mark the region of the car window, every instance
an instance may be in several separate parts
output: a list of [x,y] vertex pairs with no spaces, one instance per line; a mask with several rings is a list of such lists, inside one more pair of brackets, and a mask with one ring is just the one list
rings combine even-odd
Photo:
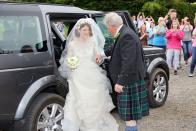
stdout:
[[43,39],[42,34],[39,18],[38,16],[0,16],[0,44],[1,54],[5,54],[22,53],[38,52],[47,51],[46,41]]
[[70,28],[70,23],[66,22],[67,21],[63,21],[59,20],[61,21],[54,21],[52,22],[60,32],[66,39],[68,35],[69,26]]
[[114,44],[114,39],[107,30],[105,24],[104,26],[103,19],[105,17],[101,16],[96,16],[95,19],[96,22],[100,28],[105,38],[105,44],[104,49],[107,49],[110,45]]

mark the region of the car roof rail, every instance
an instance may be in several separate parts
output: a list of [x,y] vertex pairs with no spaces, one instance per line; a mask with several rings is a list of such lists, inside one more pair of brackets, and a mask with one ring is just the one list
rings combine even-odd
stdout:
[[69,5],[60,4],[50,3],[44,3],[30,2],[26,2],[12,1],[0,0],[0,5],[1,3],[8,4],[13,4],[26,5],[36,5],[34,6],[42,5],[46,5],[59,6],[73,7],[76,7],[72,5]]

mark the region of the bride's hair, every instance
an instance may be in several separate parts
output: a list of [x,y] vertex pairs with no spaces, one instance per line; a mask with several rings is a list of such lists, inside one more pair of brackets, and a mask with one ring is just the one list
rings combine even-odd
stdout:
[[79,26],[75,31],[76,38],[77,37],[81,36],[80,35],[79,30],[81,30],[83,27],[87,26],[89,28],[90,34],[88,35],[92,36],[93,35],[91,25],[90,24],[86,22],[87,23],[83,23],[79,25]]

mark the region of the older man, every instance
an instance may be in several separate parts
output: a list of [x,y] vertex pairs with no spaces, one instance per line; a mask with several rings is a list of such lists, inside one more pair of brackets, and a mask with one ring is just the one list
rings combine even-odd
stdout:
[[137,125],[136,120],[140,119],[144,116],[149,114],[149,108],[147,98],[147,92],[145,86],[144,78],[146,74],[144,58],[143,50],[139,40],[139,37],[135,34],[133,30],[123,24],[122,18],[117,14],[113,12],[106,14],[104,18],[104,22],[107,28],[108,32],[110,32],[112,36],[116,38],[115,44],[114,44],[113,48],[110,62],[109,69],[110,76],[114,84],[114,89],[117,93],[118,109],[120,117],[126,122],[126,126],[125,131],[137,131]]

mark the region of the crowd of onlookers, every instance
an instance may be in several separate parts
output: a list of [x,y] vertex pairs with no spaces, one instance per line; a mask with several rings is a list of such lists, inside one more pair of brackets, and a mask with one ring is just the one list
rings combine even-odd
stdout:
[[196,63],[196,12],[195,14],[194,25],[191,25],[190,21],[188,17],[184,17],[183,19],[179,20],[177,17],[177,11],[174,9],[170,9],[166,16],[164,17],[159,17],[156,25],[154,19],[150,16],[145,18],[144,13],[140,12],[137,17],[133,16],[131,17],[136,27],[137,27],[140,39],[142,45],[148,45],[156,47],[163,48],[166,53],[167,62],[170,69],[174,69],[174,75],[177,75],[177,71],[182,65],[181,54],[182,56],[183,53],[185,66],[188,66],[189,64],[188,62],[189,58],[192,58],[190,65],[189,72],[188,76],[191,77],[193,76],[194,70]]

